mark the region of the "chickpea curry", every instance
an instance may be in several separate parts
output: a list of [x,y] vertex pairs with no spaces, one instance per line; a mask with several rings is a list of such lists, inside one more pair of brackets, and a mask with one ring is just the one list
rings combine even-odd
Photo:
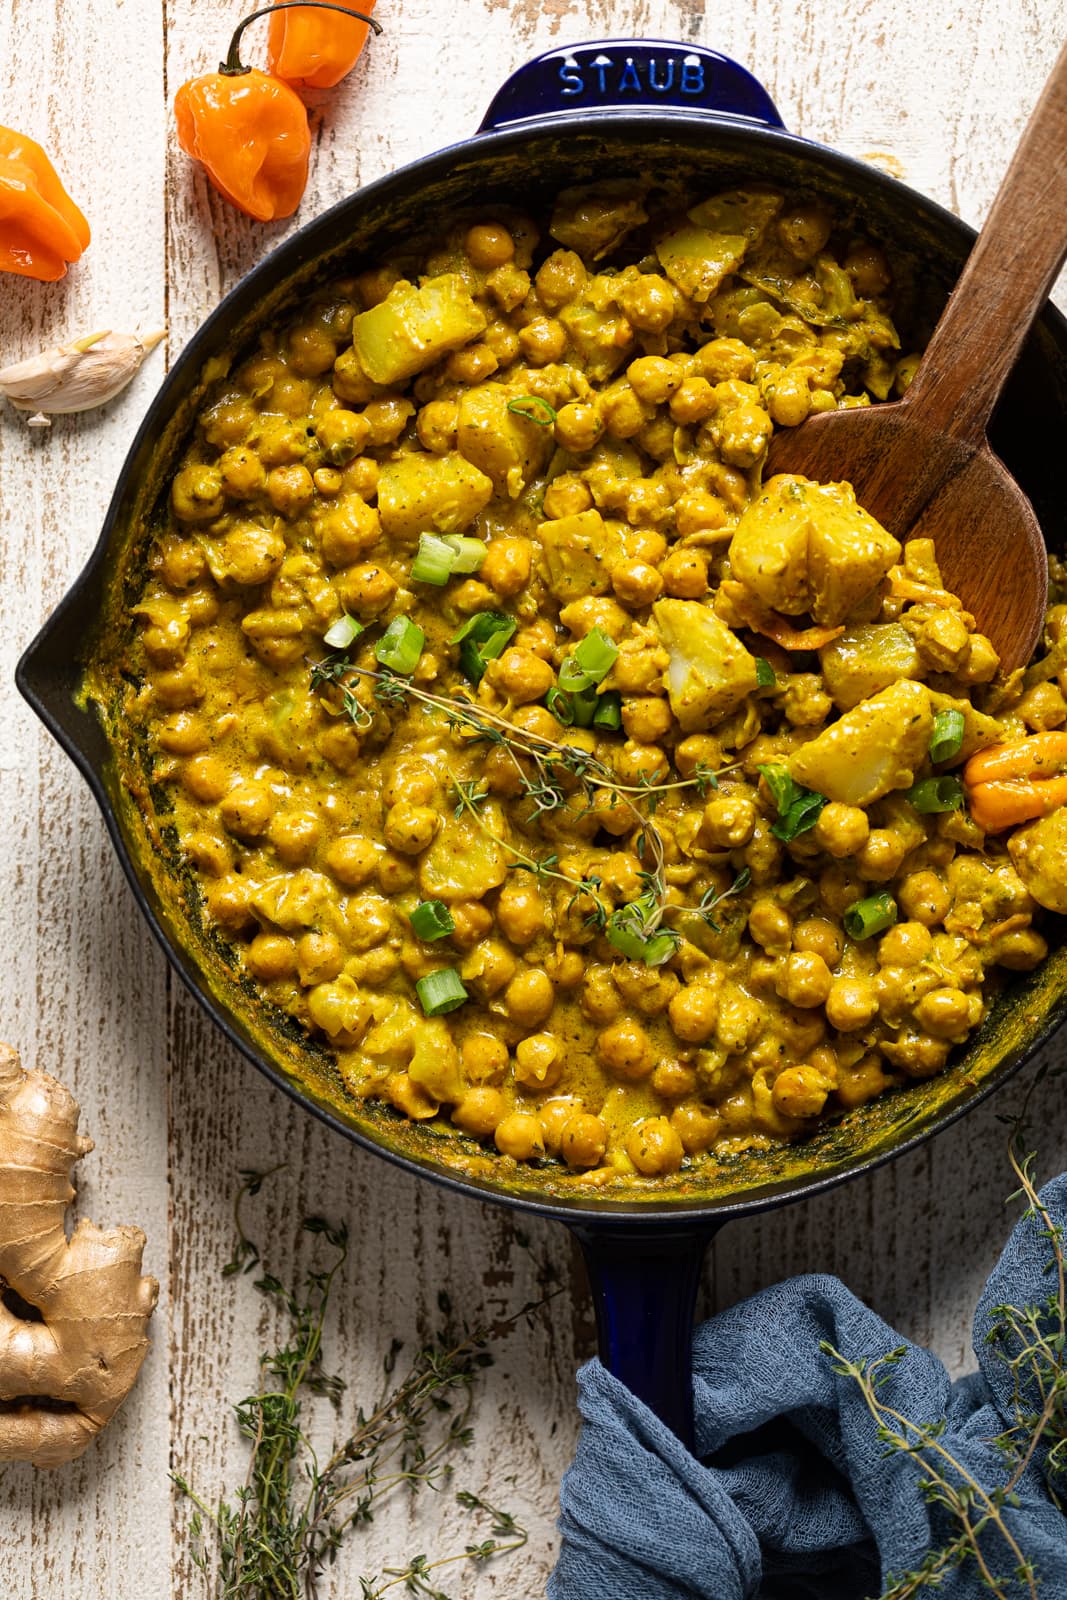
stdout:
[[897,333],[898,291],[885,251],[818,203],[756,186],[699,196],[620,180],[564,191],[537,219],[502,206],[440,222],[435,237],[309,296],[208,392],[152,547],[125,666],[127,727],[145,744],[208,920],[261,993],[332,1050],[347,1093],[479,1142],[505,1162],[550,1162],[582,1184],[658,1178],[708,1157],[791,1140],[894,1086],[936,1074],[982,1019],[1001,974],[1029,970],[1046,956],[1041,917],[1067,911],[1067,603],[1057,561],[1042,653],[1011,679],[941,576],[929,541],[901,544],[858,506],[849,486],[761,475],[770,435],[819,411],[903,393],[918,358]]

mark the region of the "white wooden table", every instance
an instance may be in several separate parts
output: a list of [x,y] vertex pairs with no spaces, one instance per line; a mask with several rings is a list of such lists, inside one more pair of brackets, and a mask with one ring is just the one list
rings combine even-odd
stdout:
[[[219,1039],[168,971],[125,885],[85,786],[13,690],[13,664],[92,549],[114,478],[163,368],[222,294],[288,230],[251,224],[224,205],[176,148],[169,102],[179,82],[216,64],[240,11],[212,0],[0,0],[0,120],[45,144],[93,225],[92,248],[59,285],[0,279],[0,363],[92,329],[169,326],[168,344],[118,402],[34,436],[5,408],[0,436],[0,1034],[74,1087],[98,1150],[83,1163],[80,1208],[100,1222],[138,1221],[149,1235],[145,1266],[162,1282],[151,1353],[133,1395],[101,1441],[75,1466],[48,1476],[13,1467],[0,1474],[0,1584],[5,1600],[198,1600],[204,1589],[187,1564],[187,1508],[171,1494],[169,1471],[183,1471],[211,1496],[243,1468],[229,1404],[250,1390],[271,1321],[248,1283],[219,1276],[232,1242],[231,1206],[238,1168],[288,1162],[252,1212],[275,1271],[291,1276],[302,1208],[349,1220],[355,1243],[329,1330],[329,1355],[361,1396],[376,1392],[382,1357],[394,1333],[412,1346],[435,1326],[441,1289],[473,1324],[506,1312],[534,1293],[539,1264],[552,1262],[565,1285],[550,1319],[515,1332],[480,1387],[475,1442],[457,1480],[513,1507],[532,1532],[525,1555],[452,1581],[465,1600],[539,1595],[554,1557],[556,1486],[575,1443],[574,1370],[592,1347],[579,1266],[561,1229],[534,1224],[522,1249],[508,1216],[441,1193],[356,1150],[297,1110]],[[977,224],[1060,45],[1066,14],[1056,0],[751,0],[705,6],[704,0],[467,0],[380,0],[385,31],[341,89],[319,97],[310,185],[293,227],[367,180],[472,131],[497,83],[528,56],[557,44],[628,33],[699,40],[755,69],[792,129],[855,154],[889,153],[905,179]],[[968,1368],[972,1307],[1006,1230],[1004,1134],[994,1102],[896,1165],[824,1198],[724,1232],[706,1268],[705,1311],[798,1270],[835,1272],[907,1335],[933,1344],[954,1372]],[[327,1597],[355,1594],[359,1575],[417,1551],[462,1545],[466,1530],[444,1495],[430,1505],[397,1497],[324,1585]],[[1041,1167],[1047,1176],[1067,1163],[1067,1107],[1055,1083],[1044,1085],[1036,1105]]]

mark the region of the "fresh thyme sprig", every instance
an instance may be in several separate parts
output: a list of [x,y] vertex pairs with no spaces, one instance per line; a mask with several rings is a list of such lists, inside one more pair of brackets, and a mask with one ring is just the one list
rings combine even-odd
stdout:
[[600,880],[592,875],[576,877],[560,870],[556,853],[535,857],[508,839],[491,834],[480,812],[488,795],[478,784],[449,773],[459,816],[465,809],[480,827],[539,880],[557,880],[573,891],[568,907],[581,897],[588,906],[587,922],[606,932],[610,941],[625,954],[656,966],[672,957],[682,942],[679,932],[661,926],[671,911],[693,910],[717,931],[711,910],[729,895],[740,893],[750,882],[745,868],[725,892],[709,889],[696,907],[674,907],[667,898],[664,841],[652,818],[665,794],[694,789],[702,796],[718,786],[718,775],[733,768],[715,770],[698,762],[692,776],[662,782],[651,776],[631,784],[621,782],[609,765],[585,749],[524,729],[463,697],[439,695],[395,674],[359,667],[340,654],[312,665],[311,687],[335,686],[341,690],[344,709],[359,729],[369,728],[374,716],[351,688],[351,675],[373,682],[375,698],[386,707],[403,708],[411,700],[444,715],[448,726],[468,736],[470,743],[483,743],[505,751],[514,765],[524,796],[533,806],[525,820],[528,826],[566,806],[568,787],[576,783],[588,808],[595,806],[597,790],[606,792],[629,813],[635,830],[637,853],[645,864],[643,895],[616,910],[602,897]]
[[995,1600],[1037,1600],[1042,1577],[1013,1534],[1003,1513],[1015,1503],[1016,1491],[1038,1448],[1047,1446],[1043,1476],[1051,1500],[1062,1512],[1067,1488],[1067,1248],[1062,1227],[1053,1222],[1038,1193],[1033,1173],[1034,1156],[1021,1150],[1020,1118],[1013,1120],[1008,1157],[1019,1186],[1011,1198],[1025,1201],[1024,1219],[1036,1224],[1048,1248],[1049,1294],[1037,1305],[994,1307],[987,1339],[1012,1375],[1011,1425],[994,1440],[1005,1462],[1005,1481],[987,1490],[963,1465],[943,1441],[943,1426],[940,1422],[917,1423],[886,1402],[881,1393],[893,1367],[907,1354],[903,1347],[880,1357],[851,1361],[826,1342],[821,1347],[839,1374],[855,1380],[887,1451],[910,1458],[919,1472],[923,1498],[947,1514],[952,1534],[942,1547],[930,1551],[916,1569],[889,1577],[879,1600],[908,1600],[923,1591],[940,1590],[946,1573],[970,1563]]
[[[459,1337],[443,1333],[419,1349],[404,1377],[393,1381],[401,1345],[395,1340],[385,1360],[385,1388],[369,1414],[359,1407],[344,1439],[321,1462],[305,1433],[304,1408],[309,1398],[322,1395],[339,1410],[346,1385],[322,1366],[322,1334],[331,1289],[348,1253],[347,1231],[313,1216],[302,1224],[334,1252],[326,1267],[310,1269],[296,1292],[265,1271],[254,1286],[279,1305],[290,1321],[289,1339],[260,1357],[261,1388],[234,1407],[238,1428],[251,1447],[245,1482],[212,1507],[177,1473],[173,1483],[194,1505],[190,1525],[193,1565],[204,1575],[211,1600],[316,1600],[321,1575],[353,1532],[370,1522],[385,1496],[398,1489],[444,1488],[453,1474],[452,1457],[472,1442],[473,1382],[492,1359],[488,1346],[540,1309],[556,1290],[490,1326]],[[492,1518],[487,1536],[432,1560],[425,1553],[360,1581],[364,1600],[376,1600],[397,1586],[426,1600],[449,1600],[432,1575],[437,1569],[463,1562],[479,1564],[522,1547],[528,1536],[515,1517],[467,1490],[455,1496],[463,1509]],[[245,1171],[235,1205],[238,1239],[225,1275],[251,1271],[261,1258],[242,1221],[242,1201],[257,1193],[266,1174]],[[442,1296],[442,1314],[450,1309]]]

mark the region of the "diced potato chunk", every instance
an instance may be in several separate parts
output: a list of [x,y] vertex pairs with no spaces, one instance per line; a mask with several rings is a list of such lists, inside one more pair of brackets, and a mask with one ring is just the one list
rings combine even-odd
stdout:
[[282,873],[265,880],[251,897],[251,906],[257,917],[286,931],[291,932],[335,921],[339,915],[335,899],[335,890],[330,878],[310,869],[303,869],[296,872]]
[[458,274],[445,274],[428,279],[419,288],[403,278],[394,285],[385,299],[355,318],[352,326],[353,348],[364,372],[374,383],[394,384],[414,375],[446,353],[464,345],[485,331],[487,320]]
[[453,1103],[461,1097],[465,1087],[460,1068],[459,1053],[446,1023],[441,1018],[423,1018],[416,1023],[414,1052],[408,1067],[409,1077],[439,1103]]
[[1008,841],[1008,849],[1017,872],[1033,898],[1046,909],[1067,915],[1067,808],[1061,808],[1051,814],[1017,829]]
[[617,247],[631,230],[648,219],[643,203],[643,193],[629,177],[565,189],[557,197],[549,227],[552,237],[587,260],[597,260]]
[[400,1067],[407,1063],[414,1049],[416,1034],[421,1020],[414,1006],[402,997],[396,997],[387,1015],[370,1030],[362,1041],[362,1050],[367,1056],[395,1067]]
[[737,271],[751,245],[759,241],[769,222],[781,207],[781,197],[757,191],[738,190],[722,193],[688,211],[688,222],[657,242],[656,253],[666,274],[687,297],[699,303],[706,302],[730,273]]
[[921,684],[902,680],[855,707],[788,758],[787,767],[795,781],[835,801],[858,807],[867,806],[893,790],[909,787],[927,752],[934,720],[929,691]]
[[493,497],[493,481],[459,453],[437,456],[408,451],[381,465],[378,484],[378,509],[382,530],[389,537],[413,541],[421,532],[455,533],[464,530]]
[[447,816],[429,848],[422,857],[419,869],[420,887],[425,898],[438,898],[448,902],[481,898],[488,891],[501,885],[506,878],[508,858],[504,848],[493,835],[503,834],[504,822],[498,806],[490,804],[483,807],[478,823],[465,811],[459,817]]
[[515,392],[502,384],[486,383],[465,390],[460,400],[456,444],[462,456],[492,479],[497,488],[513,499],[518,498],[536,475],[544,469],[554,447],[553,429],[508,410],[508,403],[516,398]]
[[605,383],[633,350],[633,336],[627,337],[619,313],[614,307],[596,304],[586,295],[561,308],[558,319],[566,332],[576,360],[593,384]]
[[681,727],[686,733],[705,728],[734,711],[757,686],[756,661],[729,627],[701,602],[667,599],[655,602],[653,617],[671,658],[665,675],[672,712]]
[[562,602],[604,592],[610,587],[609,575],[611,542],[609,526],[596,509],[590,510],[543,522],[538,529],[538,537],[542,546],[549,590]]
[[820,664],[828,691],[839,710],[847,710],[903,678],[922,678],[923,669],[915,642],[908,630],[898,623],[881,624],[860,624],[849,629],[820,652]]
[[857,504],[851,484],[818,484],[789,474],[769,478],[761,497],[741,515],[729,551],[732,574],[765,605],[789,615],[810,611],[819,624],[837,625],[869,597],[900,555],[900,543]]

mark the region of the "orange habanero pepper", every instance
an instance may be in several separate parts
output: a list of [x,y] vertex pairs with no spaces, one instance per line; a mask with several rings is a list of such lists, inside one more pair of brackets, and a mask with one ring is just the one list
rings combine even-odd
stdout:
[[1014,742],[993,746],[977,752],[966,764],[963,775],[967,791],[969,808],[974,821],[986,832],[999,832],[1027,821],[1048,815],[1067,802],[1067,732],[1047,732],[1033,735]]
[[[298,89],[319,89],[333,87],[351,71],[362,51],[371,28],[380,29],[369,16],[364,20],[358,13],[325,15],[326,7],[295,7],[291,13],[280,11],[271,18],[268,45],[270,67],[273,73]],[[364,0],[366,12],[373,12],[375,0]]]
[[8,128],[0,126],[0,270],[51,282],[65,276],[67,264],[77,261],[90,241],[90,231],[84,216],[68,196],[44,150],[32,140]]
[[279,77],[245,66],[240,59],[240,42],[248,24],[279,9],[339,9],[380,31],[380,26],[360,13],[332,6],[327,0],[284,0],[282,5],[263,8],[244,18],[235,31],[226,58],[215,72],[186,83],[177,92],[174,103],[180,147],[202,163],[213,186],[228,200],[255,220],[266,221],[289,217],[295,211],[306,187],[311,142],[307,112],[297,93]]

